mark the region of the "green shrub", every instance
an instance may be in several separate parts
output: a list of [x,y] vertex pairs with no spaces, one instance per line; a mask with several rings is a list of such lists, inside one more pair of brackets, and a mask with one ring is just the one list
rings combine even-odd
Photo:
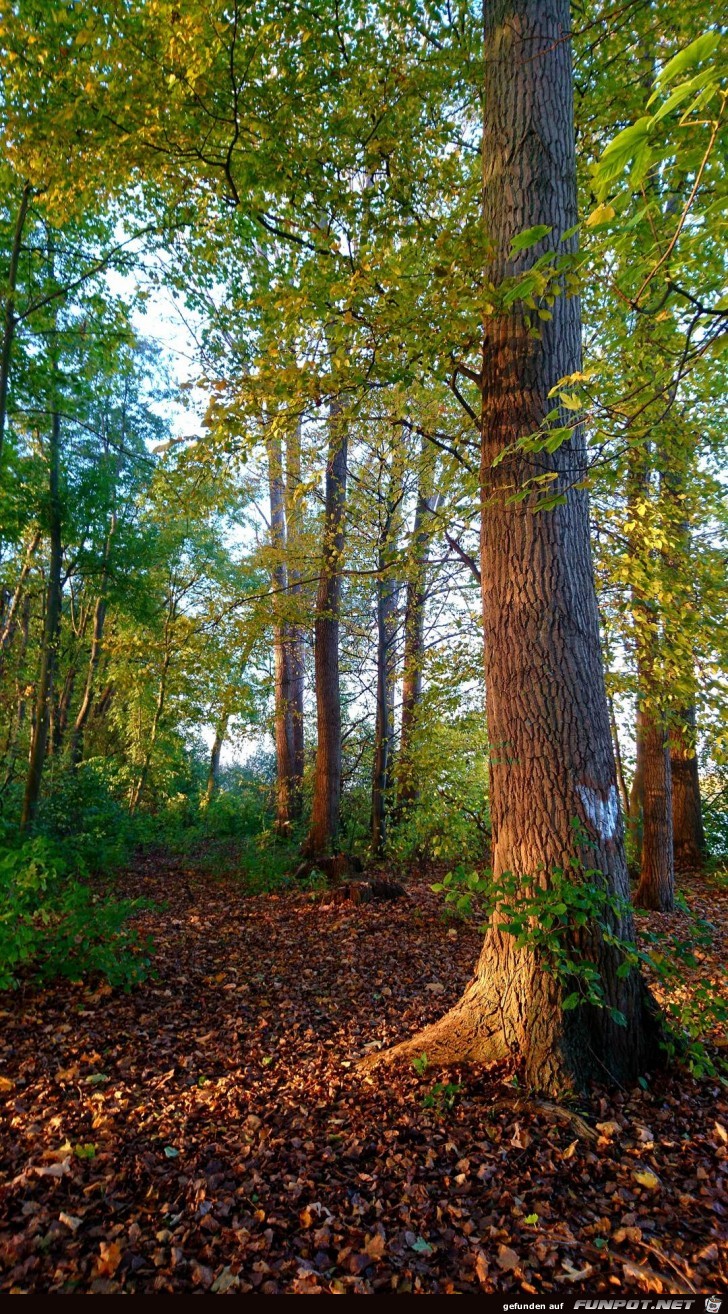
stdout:
[[100,973],[112,985],[127,989],[144,978],[149,968],[149,946],[129,923],[129,918],[148,904],[141,900],[111,900],[93,892],[86,880],[87,872],[71,846],[65,854],[62,845],[40,835],[16,848],[0,852],[0,990],[15,987],[22,975],[43,982],[59,977],[77,979],[87,973]]
[[73,842],[63,846],[67,858],[72,847],[74,860],[93,872],[109,872],[127,860],[136,837],[134,825],[127,808],[115,792],[118,785],[114,773],[113,763],[96,758],[81,763],[75,771],[63,771],[54,778],[50,790],[42,800],[38,822],[38,831],[52,839]]

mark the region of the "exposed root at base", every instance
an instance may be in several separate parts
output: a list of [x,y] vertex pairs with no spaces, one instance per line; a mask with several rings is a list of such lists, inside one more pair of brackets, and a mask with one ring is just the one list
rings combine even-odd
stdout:
[[540,1113],[553,1120],[565,1123],[571,1126],[579,1139],[587,1141],[598,1141],[598,1134],[579,1114],[562,1105],[533,1096],[515,1094],[513,1098],[501,1097],[490,1106],[491,1111],[506,1108],[517,1112],[521,1110],[529,1110],[536,1113]]
[[500,1015],[489,1002],[489,1006],[484,1006],[482,984],[476,979],[472,981],[459,1001],[447,1014],[412,1037],[385,1050],[372,1052],[359,1060],[357,1066],[365,1070],[406,1060],[411,1060],[426,1055],[428,1066],[445,1067],[460,1063],[475,1062],[486,1065],[498,1063],[510,1057],[511,1052],[504,1035]]

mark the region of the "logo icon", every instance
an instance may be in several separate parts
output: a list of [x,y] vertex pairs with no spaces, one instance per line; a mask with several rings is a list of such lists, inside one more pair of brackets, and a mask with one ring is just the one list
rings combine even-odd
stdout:
[[708,1314],[718,1314],[722,1304],[722,1300],[714,1296],[710,1296],[705,1298],[705,1307]]

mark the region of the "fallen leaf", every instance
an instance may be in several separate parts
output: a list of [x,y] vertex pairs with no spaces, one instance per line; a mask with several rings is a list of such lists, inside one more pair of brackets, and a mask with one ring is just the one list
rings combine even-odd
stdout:
[[604,1136],[611,1138],[621,1133],[622,1129],[619,1123],[613,1120],[601,1122],[596,1124],[597,1130]]
[[82,1223],[82,1219],[64,1212],[59,1213],[59,1221],[71,1230],[75,1235]]
[[661,1185],[660,1180],[652,1170],[648,1169],[642,1169],[633,1172],[633,1179],[640,1185],[647,1189],[652,1191],[660,1189]]
[[519,1257],[513,1249],[501,1244],[498,1251],[497,1262],[499,1268],[504,1271],[511,1271],[517,1268],[520,1262]]
[[113,1277],[121,1261],[121,1249],[117,1242],[109,1242],[111,1243],[100,1242],[100,1254],[96,1266],[95,1275]]
[[587,1263],[582,1269],[577,1269],[567,1256],[562,1261],[562,1272],[556,1275],[558,1280],[570,1282],[582,1281],[589,1277],[594,1271],[593,1266]]

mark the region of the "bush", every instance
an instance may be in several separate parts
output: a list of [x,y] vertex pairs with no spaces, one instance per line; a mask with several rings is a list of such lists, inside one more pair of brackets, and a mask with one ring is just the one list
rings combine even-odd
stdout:
[[[38,831],[52,839],[64,841],[73,839],[73,859],[93,872],[107,872],[119,866],[127,859],[135,837],[133,823],[124,804],[115,794],[118,783],[114,778],[113,763],[96,758],[82,763],[73,771],[64,771],[54,778],[50,792],[42,799],[38,821]],[[71,846],[64,846],[67,857]]]
[[149,967],[149,945],[129,923],[129,918],[148,904],[141,900],[114,901],[94,893],[86,882],[87,871],[70,845],[65,853],[62,846],[43,835],[0,853],[0,990],[16,986],[22,974],[43,983],[57,977],[76,979],[87,973],[100,973],[112,985],[128,988],[145,978]]

